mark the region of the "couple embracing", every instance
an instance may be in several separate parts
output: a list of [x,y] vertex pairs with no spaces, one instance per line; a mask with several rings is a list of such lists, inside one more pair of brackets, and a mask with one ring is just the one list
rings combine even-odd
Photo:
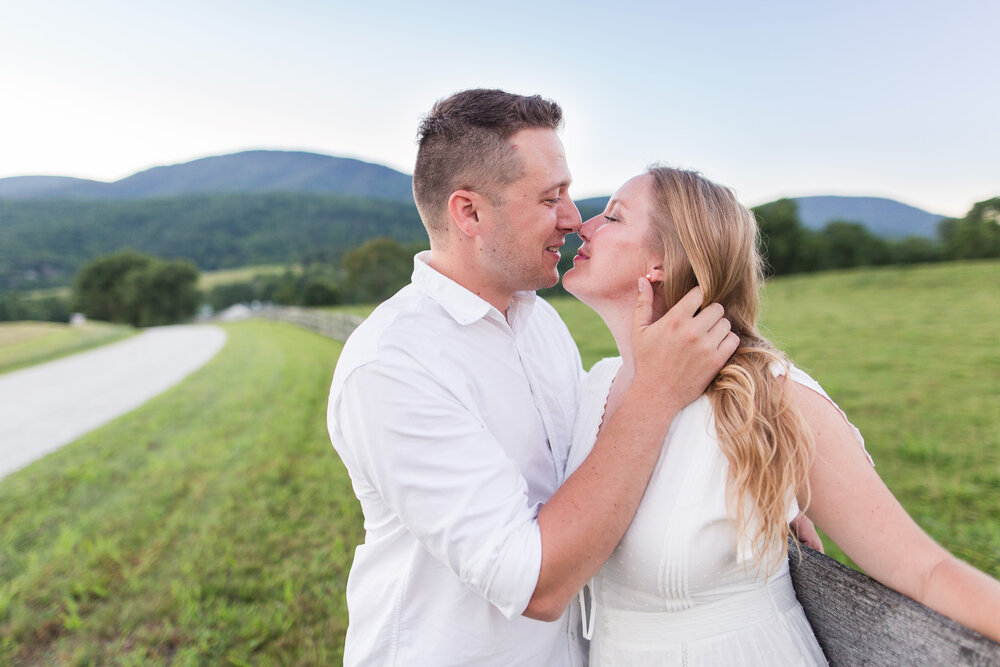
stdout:
[[[572,180],[560,139],[561,109],[551,101],[493,90],[466,90],[438,102],[422,122],[412,188],[432,249],[415,257],[412,282],[377,308],[347,341],[335,370],[328,411],[330,436],[350,475],[365,518],[366,540],[357,550],[346,590],[350,617],[345,665],[727,665],[826,664],[796,597],[788,574],[787,536],[796,535],[817,544],[813,520],[874,578],[983,633],[1000,640],[1000,583],[949,555],[911,520],[874,471],[860,435],[820,386],[759,334],[757,323],[761,265],[754,216],[728,191],[696,173],[656,166],[624,183],[597,217],[583,222],[568,192]],[[562,285],[601,316],[614,338],[621,356],[599,362],[587,374],[563,321],[534,291],[557,284],[560,247],[569,233],[578,233],[583,243]]]

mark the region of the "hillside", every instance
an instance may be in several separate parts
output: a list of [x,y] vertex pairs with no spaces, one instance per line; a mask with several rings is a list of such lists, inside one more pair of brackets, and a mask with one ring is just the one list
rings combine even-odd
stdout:
[[407,202],[412,202],[411,176],[384,166],[353,159],[303,152],[258,150],[205,158],[179,164],[155,167],[111,183],[55,176],[25,176],[0,179],[0,199],[126,200],[211,193],[303,192],[317,194],[339,194]]
[[892,238],[911,236],[935,237],[937,225],[944,217],[890,199],[873,197],[819,196],[794,197],[798,205],[800,219],[808,229],[820,229],[832,220],[844,220],[862,223],[877,236]]
[[[819,230],[832,220],[843,220],[861,223],[877,236],[892,238],[911,236],[936,237],[937,224],[945,217],[890,199],[873,197],[822,196],[792,197],[798,206],[799,218],[806,228]],[[588,217],[584,211],[594,215],[602,210],[607,201],[607,196],[576,200],[585,221]]]
[[126,247],[168,258],[182,257],[193,260],[201,269],[229,268],[254,264],[296,263],[308,252],[341,252],[376,236],[389,236],[409,243],[427,238],[413,203],[331,195],[278,193],[256,194],[207,194],[135,201],[0,201],[0,289],[27,289],[68,284],[79,267],[89,259]]

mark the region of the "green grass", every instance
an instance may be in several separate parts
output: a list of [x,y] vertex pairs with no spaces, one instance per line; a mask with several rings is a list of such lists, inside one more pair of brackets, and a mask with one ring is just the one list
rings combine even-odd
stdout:
[[0,373],[47,361],[119,340],[136,333],[131,327],[97,322],[89,322],[79,327],[56,323],[44,322],[14,322],[0,324]]
[[863,433],[880,475],[911,515],[933,537],[958,556],[995,576],[1000,576],[1000,300],[1000,261],[859,270],[775,280],[767,288],[764,320],[769,337],[821,383]]
[[340,344],[286,325],[253,321],[228,327],[230,340],[216,358],[181,384],[142,407],[0,482],[0,664],[339,664],[347,619],[344,596],[347,569],[361,537],[361,515],[347,476],[330,445],[325,426],[326,398]]
[[[996,577],[1000,577],[1000,307],[1000,262],[990,261],[897,268],[862,269],[773,279],[767,284],[762,327],[770,339],[823,385],[863,434],[879,474],[919,525],[951,552]],[[586,368],[602,357],[617,354],[613,341],[591,310],[572,299],[552,300],[576,337]],[[850,562],[827,538],[827,554]]]
[[[215,359],[178,386],[130,414],[0,481],[0,664],[339,664],[347,620],[343,590],[355,546],[362,538],[362,518],[346,474],[330,446],[325,427],[326,394],[340,344],[283,324],[248,322],[228,326],[230,341]],[[880,473],[918,522],[948,549],[995,576],[1000,575],[1000,356],[996,343],[1000,314],[996,290],[1000,262],[840,272],[775,280],[768,284],[765,317],[768,335],[825,386],[865,434]],[[554,301],[578,339],[586,366],[614,352],[613,342],[596,315],[573,300]]]
[[199,274],[198,289],[207,290],[219,285],[252,281],[257,275],[282,275],[290,268],[295,272],[300,272],[302,267],[296,266],[290,267],[286,265],[258,265],[229,269],[225,269],[210,271],[203,271]]
[[[197,288],[201,290],[207,290],[219,285],[251,281],[258,275],[281,275],[290,269],[294,272],[301,272],[301,267],[297,265],[271,264],[264,264],[228,269],[223,269],[200,272]],[[67,298],[71,297],[72,288],[68,286],[62,286],[28,291],[24,294],[29,298],[39,298],[52,296]]]

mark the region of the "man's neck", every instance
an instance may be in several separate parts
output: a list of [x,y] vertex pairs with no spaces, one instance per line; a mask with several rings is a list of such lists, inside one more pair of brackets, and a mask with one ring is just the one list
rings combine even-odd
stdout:
[[466,260],[432,248],[426,263],[433,269],[489,303],[506,317],[513,298],[513,292],[501,289],[491,284],[488,277],[483,275],[476,269],[474,264]]

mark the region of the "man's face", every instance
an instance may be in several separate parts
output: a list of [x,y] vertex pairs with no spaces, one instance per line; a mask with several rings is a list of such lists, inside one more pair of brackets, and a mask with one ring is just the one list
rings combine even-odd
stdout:
[[513,135],[509,140],[520,162],[521,170],[520,177],[501,191],[502,206],[489,208],[491,224],[482,239],[484,262],[498,288],[511,293],[520,290],[534,290],[554,286],[559,280],[557,267],[560,257],[559,250],[567,234],[578,231],[581,223],[580,214],[567,192],[571,179],[561,141],[555,131],[547,129],[524,129]]

